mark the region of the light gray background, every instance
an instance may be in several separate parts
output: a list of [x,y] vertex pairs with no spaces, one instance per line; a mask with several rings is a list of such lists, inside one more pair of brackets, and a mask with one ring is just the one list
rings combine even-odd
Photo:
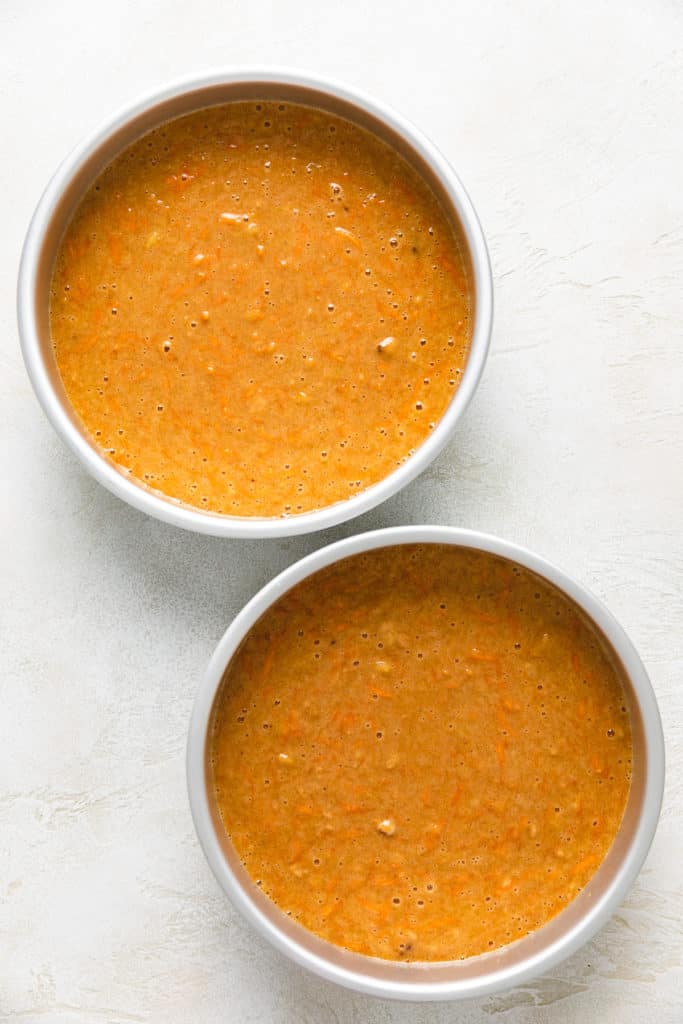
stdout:
[[[683,1018],[682,848],[681,529],[683,431],[681,416],[683,6],[674,0],[606,1],[580,4],[346,0],[342,3],[120,0],[105,6],[88,0],[2,0],[0,7],[0,204],[0,341],[2,649],[0,740],[0,1020],[44,1024],[278,1022],[399,1024],[608,1022],[674,1024]],[[624,906],[594,942],[549,976],[513,992],[458,1006],[401,1006],[352,995],[306,975],[271,951],[235,914],[210,875],[193,832],[184,784],[184,744],[192,700],[204,665],[232,615],[272,574],[319,545],[354,531],[404,522],[446,523],[484,529],[532,547],[591,587],[618,616],[644,657],[661,705],[668,746],[668,781],[661,825],[645,869]],[[41,189],[63,155],[112,110],[168,79],[209,67],[260,62],[291,64],[344,79],[395,105],[444,149],[469,188],[491,246],[497,307],[491,356],[481,388],[449,448],[424,476],[376,511],[342,528],[298,540],[240,543],[192,536],[142,517],[93,483],[60,444],[35,402],[20,359],[13,306],[16,269],[22,238]]]

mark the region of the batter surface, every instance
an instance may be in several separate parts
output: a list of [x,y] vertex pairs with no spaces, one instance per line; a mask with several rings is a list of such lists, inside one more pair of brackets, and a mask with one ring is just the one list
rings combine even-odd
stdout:
[[162,125],[120,153],[90,188],[66,231],[55,265],[51,297],[51,330],[57,362],[68,397],[97,446],[123,471],[175,500],[218,513],[246,516],[294,515],[347,499],[387,476],[426,439],[456,392],[470,344],[470,301],[463,261],[451,226],[430,188],[394,150],[364,130],[336,116],[302,106],[252,102],[208,108]]
[[585,886],[604,858],[619,828],[629,790],[632,757],[630,722],[619,671],[600,636],[581,611],[550,584],[517,565],[488,554],[439,545],[389,547],[351,558],[311,577],[285,595],[256,624],[228,668],[215,713],[212,753],[216,798],[227,831],[252,878],[282,910],[328,941],[361,953],[389,959],[434,961],[469,957],[504,945],[547,923]]

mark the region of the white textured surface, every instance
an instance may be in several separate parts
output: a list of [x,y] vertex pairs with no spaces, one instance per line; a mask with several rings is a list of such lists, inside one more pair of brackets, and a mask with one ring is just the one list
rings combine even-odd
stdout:
[[[0,237],[0,374],[3,669],[0,688],[0,1020],[45,1024],[282,1022],[398,1024],[599,1022],[677,1024],[683,1017],[681,846],[683,842],[682,560],[683,426],[681,422],[683,9],[675,0],[614,0],[585,4],[446,2],[282,0],[94,3],[3,0],[0,17],[3,230]],[[649,670],[661,705],[668,748],[668,779],[662,821],[645,869],[619,913],[589,946],[550,976],[510,993],[461,1006],[402,1006],[355,996],[306,975],[272,952],[238,919],[209,874],[192,829],[185,791],[183,758],[186,728],[198,677],[230,617],[273,572],[334,537],[369,527],[421,521],[476,527],[531,546],[587,583],[609,605],[635,641]],[[490,242],[498,306],[492,353],[483,384],[451,445],[426,475],[376,511],[339,530],[291,541],[237,543],[187,535],[135,513],[99,488],[61,447],[33,398],[18,352],[13,306],[16,267],[23,234],[39,192],[63,154],[106,114],[141,93],[185,72],[235,63],[289,63],[339,77],[396,105],[440,144],[468,185]]]

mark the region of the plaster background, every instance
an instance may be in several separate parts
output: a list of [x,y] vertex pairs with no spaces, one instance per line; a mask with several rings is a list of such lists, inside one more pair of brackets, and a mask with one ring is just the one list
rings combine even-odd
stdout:
[[[365,2],[120,0],[107,6],[79,0],[4,0],[0,6],[0,126],[4,143],[0,171],[0,487],[2,673],[0,681],[0,1020],[9,1024],[293,1022],[304,1024],[443,1024],[447,1022],[673,1024],[683,1019],[682,916],[683,702],[681,698],[683,437],[681,360],[683,7],[672,0],[604,0],[567,6],[534,2]],[[487,530],[532,547],[594,589],[630,633],[648,668],[661,705],[668,748],[668,778],[661,824],[646,866],[620,911],[591,944],[551,974],[513,992],[460,1005],[397,1005],[353,995],[307,975],[272,951],[238,918],[209,873],[192,828],[184,783],[184,744],[191,706],[201,672],[230,618],[267,578],[313,548],[354,531],[407,522],[445,523]],[[38,195],[62,156],[109,112],[162,82],[189,72],[233,63],[288,63],[343,79],[395,105],[444,149],[469,189],[490,242],[497,317],[485,378],[451,445],[422,477],[378,509],[339,529],[295,540],[238,543],[184,534],[129,509],[93,482],[58,441],[35,401],[19,354],[14,312],[15,277],[22,239]]]

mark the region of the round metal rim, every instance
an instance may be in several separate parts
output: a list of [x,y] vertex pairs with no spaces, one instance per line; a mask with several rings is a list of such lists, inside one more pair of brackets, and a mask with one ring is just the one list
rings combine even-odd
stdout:
[[[23,357],[36,395],[55,430],[96,480],[136,509],[161,520],[192,531],[217,536],[253,538],[291,536],[331,527],[370,510],[410,482],[432,461],[450,439],[458,421],[476,390],[488,355],[493,309],[491,269],[485,239],[473,206],[461,181],[440,152],[414,125],[383,103],[333,80],[287,68],[265,67],[241,67],[186,77],[148,95],[119,111],[72,151],[54,174],[36,208],[24,243],[18,279],[17,312]],[[430,166],[440,180],[459,217],[470,252],[477,305],[470,353],[459,388],[444,415],[419,449],[387,477],[352,498],[315,511],[289,517],[256,518],[213,515],[157,496],[117,471],[91,447],[70,420],[52,386],[41,353],[35,313],[36,273],[44,237],[59,198],[77,171],[110,136],[143,111],[182,94],[225,83],[235,84],[241,82],[301,86],[318,90],[356,106],[378,118],[403,137]]]
[[[245,606],[229,626],[216,649],[204,675],[191,718],[187,750],[187,776],[190,805],[197,834],[214,875],[235,906],[264,937],[289,958],[323,978],[359,992],[387,998],[410,1000],[453,1000],[485,995],[513,987],[550,969],[579,949],[609,920],[637,877],[654,837],[660,812],[664,785],[664,740],[657,702],[644,665],[626,633],[605,606],[597,598],[567,574],[532,551],[492,535],[452,527],[430,526],[392,527],[353,536],[327,546],[299,560],[264,586]],[[480,978],[445,983],[388,982],[338,967],[300,947],[284,935],[253,907],[224,859],[213,827],[207,795],[205,773],[205,747],[212,706],[224,670],[245,634],[271,604],[298,582],[320,569],[340,559],[375,548],[408,543],[445,543],[483,550],[517,562],[549,580],[572,598],[602,630],[621,660],[636,694],[643,721],[648,764],[642,812],[633,839],[614,881],[574,928],[539,954],[529,957],[515,968],[496,971]]]

